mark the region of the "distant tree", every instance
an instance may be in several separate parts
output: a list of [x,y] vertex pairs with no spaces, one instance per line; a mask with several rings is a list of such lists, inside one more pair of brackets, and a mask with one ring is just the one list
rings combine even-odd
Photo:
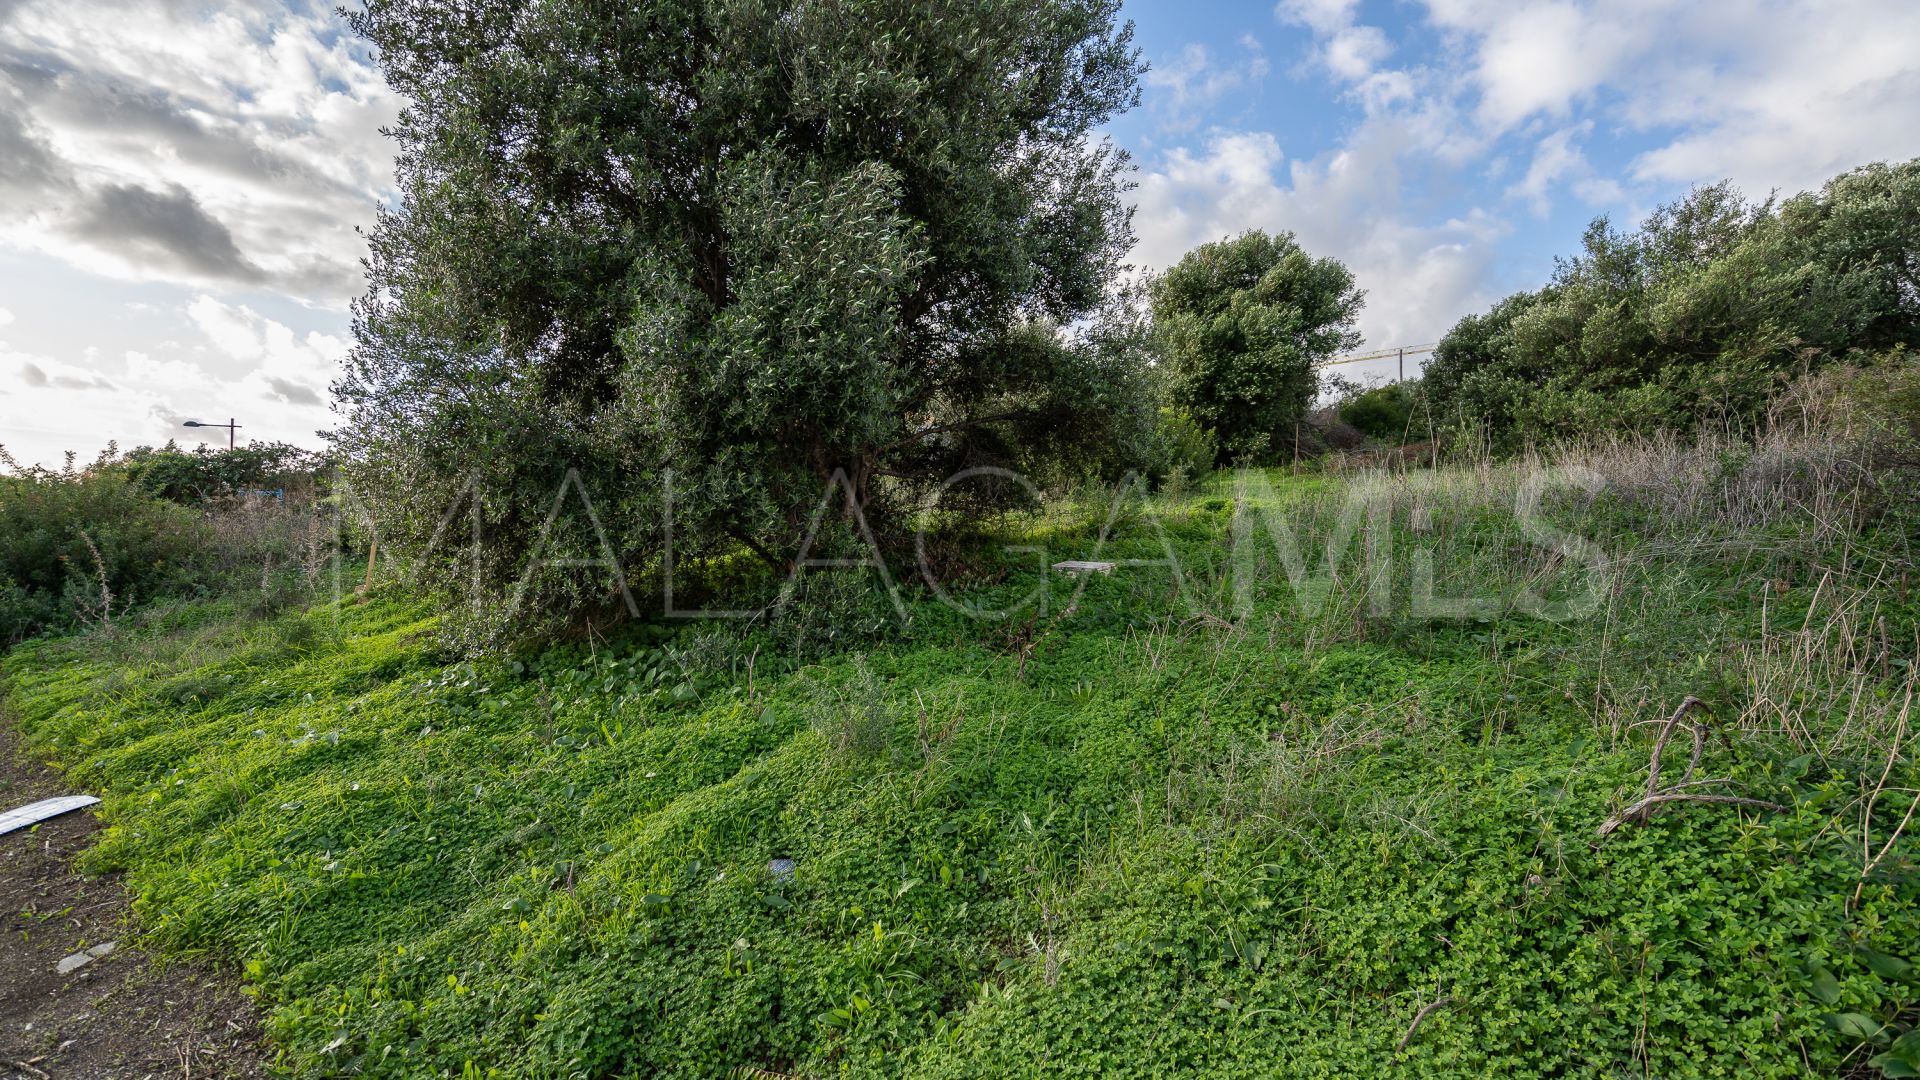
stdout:
[[201,446],[187,452],[171,441],[161,447],[141,446],[103,464],[124,472],[148,492],[173,502],[192,504],[225,498],[249,490],[287,487],[291,483],[312,489],[328,466],[323,455],[281,442],[255,442],[231,449]]
[[1136,100],[1140,65],[1115,0],[826,0],[704,0],[646,5],[554,0],[449,5],[438,0],[373,0],[349,19],[376,47],[390,85],[410,102],[398,123],[400,205],[382,215],[371,239],[369,294],[357,305],[356,344],[338,393],[345,418],[336,437],[359,493],[383,515],[382,540],[451,584],[468,581],[470,552],[428,557],[426,548],[456,504],[478,505],[480,580],[499,597],[528,582],[527,609],[556,615],[615,596],[615,573],[541,561],[604,551],[575,495],[552,517],[560,482],[574,469],[621,565],[651,566],[663,544],[670,471],[676,551],[685,557],[742,545],[777,567],[789,559],[831,476],[844,472],[867,514],[877,518],[961,465],[1021,463],[1021,450],[1099,434],[1107,357],[1084,328],[1131,242],[1122,154],[1093,133]]
[[1427,428],[1421,405],[1421,384],[1417,381],[1401,381],[1359,390],[1343,398],[1337,406],[1338,418],[1373,439],[1393,445],[1427,438]]
[[1155,328],[1168,368],[1171,398],[1200,428],[1212,431],[1223,459],[1270,459],[1279,452],[1316,395],[1315,364],[1359,343],[1353,324],[1365,298],[1347,268],[1335,259],[1309,257],[1290,234],[1250,231],[1236,238],[1202,245],[1151,283]]
[[1781,204],[1748,202],[1726,182],[1696,189],[1682,200],[1658,209],[1632,233],[1617,232],[1603,217],[1587,228],[1580,254],[1561,262],[1547,288],[1506,299],[1489,312],[1464,318],[1444,337],[1425,376],[1435,417],[1456,429],[1480,428],[1501,448],[1602,430],[1675,428],[1752,420],[1796,372],[1848,355],[1920,340],[1920,162],[1862,167]]

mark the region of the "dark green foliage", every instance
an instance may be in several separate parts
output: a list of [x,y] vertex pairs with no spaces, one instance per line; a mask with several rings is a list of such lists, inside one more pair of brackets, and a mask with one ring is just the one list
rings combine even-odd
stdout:
[[1726,183],[1698,189],[1682,201],[1659,209],[1634,233],[1615,232],[1603,218],[1588,228],[1580,255],[1564,262],[1547,288],[1505,300],[1485,315],[1466,317],[1447,334],[1425,374],[1435,416],[1456,431],[1479,430],[1503,448],[1595,433],[1750,424],[1795,373],[1862,351],[1878,351],[1920,338],[1920,161],[1864,167],[1780,205],[1748,203]]
[[[225,485],[230,474],[244,483],[251,475],[304,482],[312,493],[311,457],[289,447],[267,447],[253,456],[191,455],[145,449],[117,458],[111,448],[87,468],[76,467],[71,456],[63,468],[21,467],[0,447],[0,551],[0,649],[39,633],[88,626],[107,632],[149,601],[200,598],[216,593],[245,594],[264,610],[307,598],[326,584],[339,541],[331,517],[311,506],[269,506],[208,512],[181,506],[180,501],[198,502],[214,489],[189,487],[186,478]],[[277,475],[245,472],[265,461],[302,471]]]
[[1313,365],[1360,341],[1352,326],[1364,299],[1350,272],[1335,259],[1309,257],[1289,233],[1271,235],[1257,230],[1195,249],[1151,284],[1154,323],[1168,368],[1172,401],[1218,440],[1219,455],[1226,461],[1270,461],[1292,441],[1292,432],[1313,399],[1318,385]]
[[[1094,311],[1132,238],[1122,198],[1124,155],[1091,136],[1108,117],[1134,103],[1138,62],[1114,0],[781,3],[762,0],[612,6],[585,0],[450,7],[435,0],[372,0],[351,22],[376,45],[390,84],[411,103],[396,129],[402,202],[373,231],[370,292],[360,304],[337,444],[388,545],[449,591],[477,579],[494,608],[485,637],[619,604],[620,574],[648,571],[664,545],[669,492],[677,555],[688,558],[747,548],[777,567],[795,554],[810,513],[838,470],[881,526],[956,467],[1033,464],[1118,440],[1108,421],[1136,417],[1125,354],[1102,349],[1097,332],[1057,332]],[[553,565],[553,558],[601,559],[600,567]]]
[[1357,392],[1340,402],[1337,412],[1341,419],[1375,440],[1394,445],[1421,440],[1428,434],[1421,384],[1417,381],[1392,383]]
[[1173,408],[1163,408],[1158,411],[1156,434],[1157,453],[1151,456],[1147,469],[1152,479],[1161,486],[1177,486],[1190,484],[1210,474],[1218,454],[1218,447],[1212,433],[1204,429],[1183,411]]
[[150,493],[174,502],[192,505],[221,500],[250,491],[273,489],[309,498],[325,481],[330,467],[325,456],[287,444],[254,442],[231,450],[201,446],[185,452],[172,442],[158,448],[143,446],[122,454],[113,464]]
[[16,468],[0,475],[0,647],[45,630],[68,627],[78,622],[104,623],[141,601],[192,591],[206,573],[211,535],[194,512],[155,498],[114,468],[76,469],[70,461],[64,469]]

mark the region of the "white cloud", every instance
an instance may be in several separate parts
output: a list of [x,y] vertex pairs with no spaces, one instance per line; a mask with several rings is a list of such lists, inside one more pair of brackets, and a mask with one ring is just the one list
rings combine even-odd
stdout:
[[69,448],[89,457],[111,439],[123,445],[208,441],[224,445],[225,432],[183,430],[184,420],[240,420],[239,438],[319,445],[314,432],[326,423],[327,386],[337,373],[348,344],[338,336],[315,332],[301,333],[249,307],[202,295],[167,315],[192,327],[201,342],[164,340],[141,349],[75,350],[69,363],[41,352],[15,352],[0,344],[0,388],[0,419],[0,442],[24,461],[54,462]]
[[[1599,86],[1614,69],[1629,42],[1629,31],[1619,24],[1596,18],[1572,2],[1525,6],[1490,20],[1478,30],[1480,42],[1473,75],[1480,91],[1479,113],[1482,120],[1495,130],[1505,130],[1537,112],[1564,114],[1577,98]],[[1643,28],[1641,37],[1652,36],[1658,29],[1650,25]]]
[[[1539,118],[1600,119],[1626,133],[1650,135],[1660,144],[1638,156],[1625,179],[1670,187],[1730,178],[1754,192],[1804,190],[1841,171],[1872,160],[1907,159],[1920,152],[1920,7],[1907,0],[1731,0],[1706,6],[1689,0],[1628,0],[1523,4],[1477,0],[1428,0],[1430,20],[1469,58],[1462,69],[1478,121],[1491,135],[1527,126]],[[1615,177],[1573,185],[1596,198],[1618,188]]]
[[1403,125],[1384,123],[1363,127],[1344,148],[1310,161],[1287,162],[1275,137],[1265,133],[1218,133],[1201,153],[1176,149],[1140,178],[1135,222],[1140,238],[1135,260],[1155,269],[1165,268],[1194,246],[1252,229],[1293,231],[1310,254],[1335,256],[1349,267],[1369,296],[1359,324],[1368,341],[1382,346],[1432,341],[1462,314],[1494,299],[1485,289],[1500,223],[1480,213],[1426,224],[1400,204],[1403,196],[1400,155],[1406,147],[1420,144],[1414,133]]
[[1324,48],[1323,59],[1330,70],[1340,78],[1352,81],[1361,80],[1373,73],[1375,67],[1391,53],[1391,47],[1382,31],[1374,26],[1360,26],[1341,29],[1331,36]]
[[203,294],[188,305],[187,314],[220,354],[243,363],[247,373],[240,381],[240,389],[257,400],[312,407],[322,405],[349,347],[342,339],[313,331],[300,337],[292,329],[245,306],[230,305]]
[[1585,202],[1596,206],[1616,201],[1624,194],[1619,184],[1596,174],[1577,141],[1593,132],[1593,121],[1584,121],[1554,131],[1538,141],[1528,170],[1521,180],[1507,189],[1507,195],[1525,200],[1537,216],[1546,216],[1551,208],[1551,190],[1557,186],[1568,186]]
[[110,390],[115,388],[112,383],[87,368],[66,364],[50,357],[9,351],[0,351],[0,362],[5,362],[13,372],[15,385],[31,390]]
[[[1374,76],[1376,67],[1392,53],[1392,46],[1380,27],[1355,24],[1357,0],[1282,0],[1274,12],[1281,21],[1309,28],[1319,41],[1315,58],[1339,79],[1348,82],[1363,82]],[[1385,81],[1363,86],[1362,97],[1371,112],[1377,104],[1400,99],[1411,89],[1404,73],[1386,73],[1389,77]]]
[[1178,130],[1192,128],[1198,122],[1198,112],[1231,93],[1248,90],[1259,83],[1269,70],[1262,46],[1250,36],[1243,36],[1241,43],[1245,55],[1234,61],[1220,61],[1202,44],[1187,44],[1175,59],[1152,65],[1143,79],[1146,105],[1159,117],[1162,128]]
[[302,300],[340,308],[359,288],[358,260],[365,247],[355,231],[392,192],[391,151],[377,132],[396,118],[398,105],[360,47],[320,0],[293,0],[286,6],[227,0],[192,5],[123,0],[78,4],[60,0],[16,0],[0,17],[0,154],[24,163],[0,173],[0,243],[60,258],[96,273],[136,280],[228,284],[277,290]]
[[1329,35],[1350,25],[1359,0],[1281,0],[1275,10],[1275,15],[1284,21],[1306,26],[1322,35]]
[[0,307],[0,326],[5,326],[15,322],[15,316],[11,311],[3,307]]

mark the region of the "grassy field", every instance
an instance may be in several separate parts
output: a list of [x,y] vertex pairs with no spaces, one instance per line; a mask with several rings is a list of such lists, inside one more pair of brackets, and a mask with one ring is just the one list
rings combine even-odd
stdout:
[[[1913,523],[1818,445],[1612,446],[1559,462],[1331,477],[1261,474],[1121,507],[1095,492],[975,541],[965,602],[1002,607],[1042,588],[1047,608],[986,621],[911,589],[905,628],[877,596],[754,624],[678,622],[515,658],[451,662],[437,646],[435,616],[401,594],[261,618],[238,599],[154,612],[143,627],[29,645],[4,658],[7,704],[32,746],[103,797],[112,828],[91,863],[126,870],[154,942],[243,965],[292,1073],[304,1076],[1085,1075],[1800,1076],[1900,1074],[1919,997],[1920,913],[1912,859]],[[1091,557],[1111,516],[1102,558],[1179,559],[1081,579],[1041,576],[1030,544],[1054,559]],[[1599,831],[1649,792],[1750,801],[1672,800]],[[1268,520],[1297,530],[1294,567]]]

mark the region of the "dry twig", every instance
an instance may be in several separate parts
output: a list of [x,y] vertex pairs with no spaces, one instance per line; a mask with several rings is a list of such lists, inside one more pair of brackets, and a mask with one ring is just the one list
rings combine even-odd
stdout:
[[1603,839],[1628,821],[1643,825],[1653,809],[1668,803],[1689,802],[1737,805],[1783,812],[1792,808],[1774,802],[1738,796],[1683,792],[1679,789],[1695,785],[1692,777],[1703,756],[1707,730],[1704,720],[1689,724],[1693,745],[1689,762],[1679,781],[1663,790],[1659,784],[1665,750],[1675,728],[1689,712],[1696,709],[1704,711],[1706,707],[1700,699],[1688,694],[1663,726],[1651,754],[1646,787],[1643,797],[1606,819],[1596,832],[1596,839]]
[[1396,1055],[1405,1050],[1426,1018],[1432,1013],[1440,1008],[1455,1004],[1455,999],[1449,996],[1442,996],[1418,1010],[1405,1033],[1395,1048]]

